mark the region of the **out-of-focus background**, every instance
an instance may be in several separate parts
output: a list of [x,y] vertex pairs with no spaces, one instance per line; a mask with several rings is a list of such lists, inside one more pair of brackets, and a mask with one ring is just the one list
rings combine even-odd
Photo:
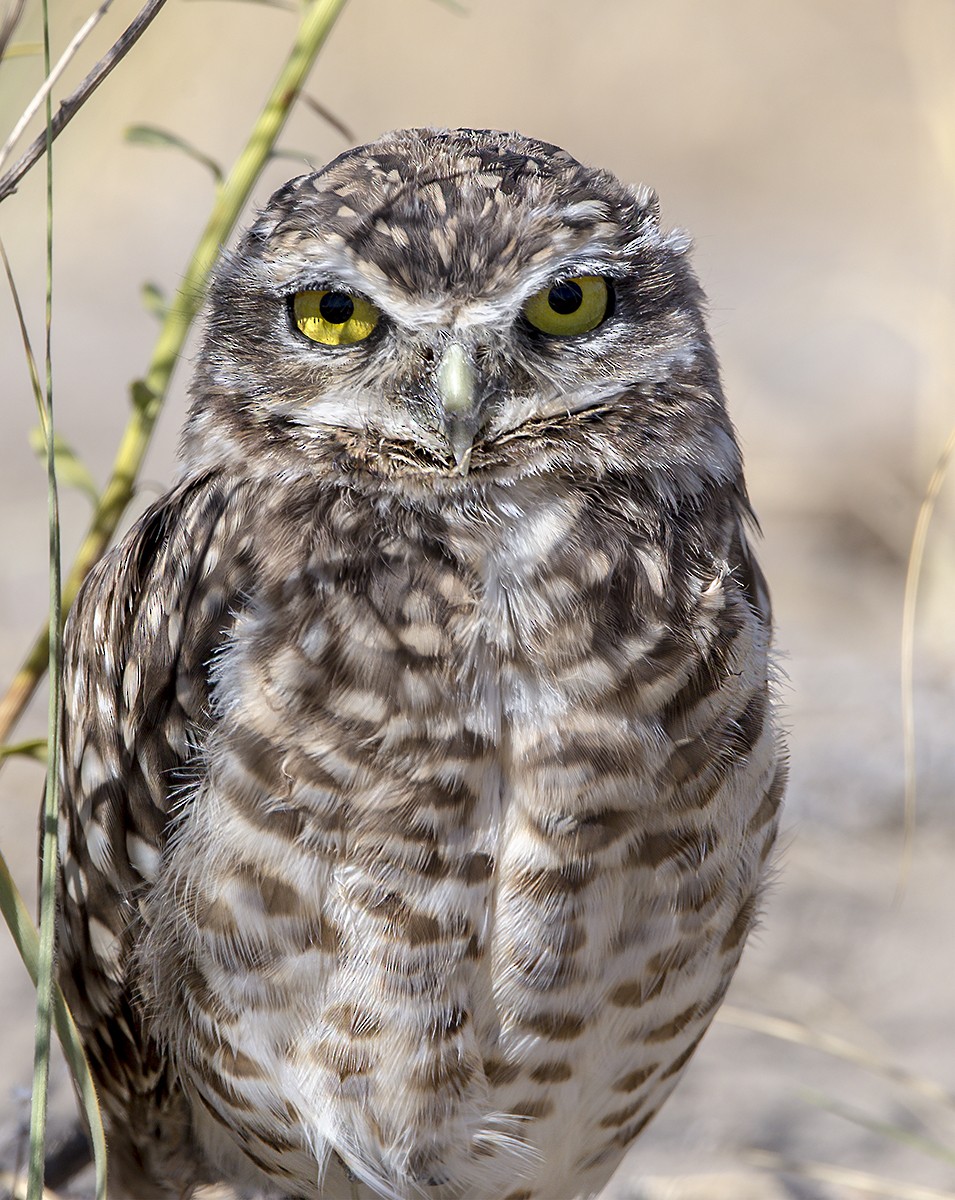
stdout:
[[[899,647],[906,558],[921,497],[955,416],[955,1],[930,0],[466,0],[466,12],[429,0],[351,0],[306,89],[365,141],[391,127],[425,124],[518,128],[660,191],[665,222],[689,228],[765,538],[761,554],[777,601],[780,683],[792,745],[792,781],[776,882],[728,1003],[672,1101],[639,1142],[606,1194],[616,1200],[766,1200],[949,1195],[955,1178],[955,1110],[941,1095],[955,1090],[954,816],[955,480],[944,485],[929,540],[917,618],[915,697],[919,806],[910,873],[901,887],[903,774]],[[102,484],[128,411],[128,383],[144,371],[157,326],[138,299],[146,280],[173,292],[213,200],[212,178],[182,153],[124,143],[127,125],[160,124],[228,165],[239,149],[293,36],[295,12],[236,0],[171,0],[154,27],[56,144],[55,372],[58,426]],[[11,301],[0,288],[0,689],[12,675],[44,616],[47,590],[45,473],[26,442],[36,419]],[[27,1116],[33,995],[11,945],[0,929],[0,1130],[8,1146]],[[0,208],[0,226],[37,344],[42,343],[43,168]],[[0,776],[0,844],[25,892],[34,893],[35,810],[43,781],[37,765],[13,759]],[[255,196],[259,204],[286,178],[341,152],[349,141],[302,105]],[[140,508],[171,478],[190,364],[184,360],[146,465]],[[0,131],[3,137],[42,78],[40,59],[23,56],[0,64]],[[64,80],[70,89],[134,14],[135,4],[118,0]],[[60,0],[53,8],[55,55],[92,8],[91,0]],[[924,1079],[920,1089],[845,1059],[839,1039]],[[64,548],[67,562],[90,512],[82,493],[63,493]],[[754,1030],[752,1012],[780,1020],[769,1031],[834,1038],[821,1050]],[[54,1122],[67,1123],[72,1101],[61,1070],[54,1077]],[[16,736],[43,733],[44,705],[36,702]],[[39,40],[38,5],[31,6],[18,39]]]

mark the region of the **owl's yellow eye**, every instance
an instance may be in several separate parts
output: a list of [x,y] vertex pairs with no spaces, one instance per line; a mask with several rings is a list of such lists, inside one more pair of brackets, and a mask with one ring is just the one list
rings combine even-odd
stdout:
[[557,282],[535,294],[524,305],[524,315],[534,327],[544,333],[555,336],[573,336],[591,331],[603,321],[610,309],[612,294],[606,280],[599,276],[578,276]]
[[374,305],[360,296],[340,290],[308,290],[298,292],[293,296],[292,308],[295,325],[309,339],[328,346],[337,346],[354,344],[367,338],[378,324],[380,313]]

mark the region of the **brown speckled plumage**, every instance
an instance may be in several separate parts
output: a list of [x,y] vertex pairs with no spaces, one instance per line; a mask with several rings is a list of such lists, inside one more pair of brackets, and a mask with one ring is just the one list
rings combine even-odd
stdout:
[[[93,571],[68,621],[60,972],[104,1096],[116,1196],[186,1197],[199,1182],[224,1178],[247,1191],[313,1199],[569,1200],[596,1192],[670,1091],[724,996],[756,910],[784,782],[767,681],[770,620],[764,583],[745,540],[749,513],[739,459],[683,238],[660,233],[654,196],[580,165],[559,149],[508,133],[420,131],[392,134],[282,188],[217,275],[177,483]],[[540,335],[520,315],[527,298],[556,279],[590,274],[611,281],[613,310],[593,331],[565,338]],[[290,317],[291,294],[324,286],[368,297],[383,314],[371,337],[331,348],[303,338]],[[439,368],[451,344],[476,381],[467,455],[452,448]]]

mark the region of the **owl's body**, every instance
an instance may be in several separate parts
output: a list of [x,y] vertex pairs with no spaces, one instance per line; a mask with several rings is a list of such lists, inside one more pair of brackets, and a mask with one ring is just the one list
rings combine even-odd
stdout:
[[[180,1196],[207,1179],[290,1197],[566,1200],[596,1192],[673,1086],[725,992],[751,922],[773,837],[783,777],[767,694],[768,605],[743,532],[748,513],[740,465],[682,243],[659,233],[651,200],[545,146],[511,135],[416,131],[359,150],[280,191],[219,278],[184,444],[182,478],[91,575],[68,626],[61,975],[104,1093],[115,1173],[129,1196]],[[564,279],[599,280],[596,325],[568,336],[540,331],[530,300],[544,289],[565,321]],[[353,296],[356,316],[338,298],[309,324],[298,297]]]

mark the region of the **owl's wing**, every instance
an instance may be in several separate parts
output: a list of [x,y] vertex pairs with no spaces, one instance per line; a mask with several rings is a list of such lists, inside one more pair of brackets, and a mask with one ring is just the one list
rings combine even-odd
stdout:
[[250,587],[252,554],[242,535],[234,490],[212,475],[177,487],[147,511],[126,537],[94,568],[79,594],[66,624],[60,850],[59,977],[84,1039],[108,1119],[128,1138],[122,1174],[140,1170],[157,1177],[148,1161],[160,1130],[169,1152],[189,1134],[183,1102],[162,1052],[149,1036],[134,978],[136,947],[142,936],[141,904],[158,872],[171,811],[188,797],[190,777],[208,717],[209,663],[231,626],[241,597]]
[[758,537],[761,533],[758,521],[753,511],[744,488],[737,484],[734,488],[736,518],[731,527],[732,532],[730,554],[733,576],[740,586],[750,606],[767,629],[772,626],[772,606],[768,583],[751,547],[749,534],[753,533]]

